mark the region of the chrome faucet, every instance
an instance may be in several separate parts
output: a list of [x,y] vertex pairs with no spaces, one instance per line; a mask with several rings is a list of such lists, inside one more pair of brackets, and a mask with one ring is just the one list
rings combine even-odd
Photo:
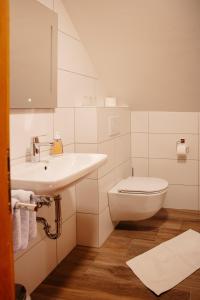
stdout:
[[36,136],[32,138],[31,147],[31,160],[34,162],[40,162],[40,150],[41,146],[50,146],[50,148],[53,144],[53,142],[41,142],[40,143],[39,138],[40,137]]

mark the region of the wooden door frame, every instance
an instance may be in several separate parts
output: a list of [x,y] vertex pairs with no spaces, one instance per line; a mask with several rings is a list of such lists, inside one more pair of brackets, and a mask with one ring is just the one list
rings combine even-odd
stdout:
[[12,230],[9,188],[9,0],[0,0],[0,299],[9,300],[15,300],[14,291],[14,282],[13,259]]

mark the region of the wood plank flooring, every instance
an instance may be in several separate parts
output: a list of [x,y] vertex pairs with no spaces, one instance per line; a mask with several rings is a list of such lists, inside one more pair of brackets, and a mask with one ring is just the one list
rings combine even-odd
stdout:
[[153,300],[159,298],[162,300],[200,300],[200,270],[198,270],[174,288],[158,297],[143,285],[125,263],[129,259],[140,254],[165,241],[181,233],[190,228],[200,232],[200,217],[199,212],[167,209],[162,209],[157,215],[150,219],[138,222],[121,222],[105,243],[100,249],[78,246],[72,251],[36,290],[32,294],[32,300],[60,300],[62,299],[73,300],[77,299],[82,300],[120,300]]

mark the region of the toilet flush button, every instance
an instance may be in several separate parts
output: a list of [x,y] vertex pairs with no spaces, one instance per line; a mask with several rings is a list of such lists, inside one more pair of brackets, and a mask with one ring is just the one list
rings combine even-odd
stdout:
[[115,136],[120,134],[120,120],[118,116],[110,116],[108,119],[108,132],[109,136]]

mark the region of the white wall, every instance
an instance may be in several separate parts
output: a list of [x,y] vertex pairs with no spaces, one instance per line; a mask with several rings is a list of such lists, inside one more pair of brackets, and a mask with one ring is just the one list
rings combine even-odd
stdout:
[[[132,149],[131,153],[132,159],[132,166],[134,169],[134,176],[150,176],[164,178],[169,182],[169,190],[165,202],[164,207],[172,208],[198,210],[199,208],[199,186],[200,184],[199,169],[200,150],[199,145],[199,132],[200,134],[199,122],[200,114],[196,112],[148,112],[132,111],[131,118],[131,129]],[[181,138],[185,138],[186,142],[189,147],[189,152],[187,156],[187,160],[177,160],[176,149],[176,142]]]
[[179,111],[200,111],[200,87],[199,83],[200,71],[200,0],[194,0],[122,0],[63,0],[78,31],[107,89],[109,94],[117,96],[121,103],[127,102],[133,110]]

